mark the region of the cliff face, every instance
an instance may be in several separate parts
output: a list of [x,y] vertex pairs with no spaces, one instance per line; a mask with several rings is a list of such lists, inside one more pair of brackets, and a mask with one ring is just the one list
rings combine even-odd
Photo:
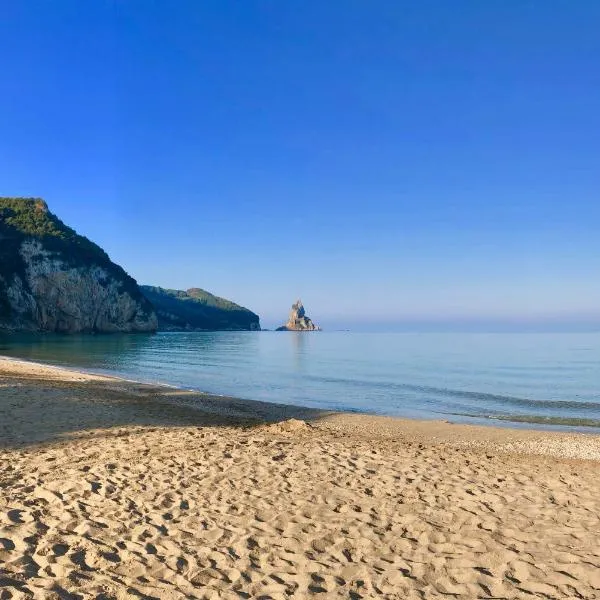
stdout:
[[199,288],[193,288],[186,291],[166,289],[152,286],[141,286],[142,291],[154,306],[158,315],[159,330],[170,331],[260,330],[260,323],[258,315],[245,308],[225,299],[213,295]]
[[103,250],[65,225],[49,211],[45,203],[37,199],[0,198],[0,329],[75,333],[80,332],[151,332],[157,329],[157,317],[151,304],[141,293],[135,281],[120,267],[112,262]]
[[311,319],[306,316],[304,307],[300,299],[297,302],[293,304],[289,316],[288,322],[284,325],[276,329],[276,331],[320,331],[321,328],[314,324]]

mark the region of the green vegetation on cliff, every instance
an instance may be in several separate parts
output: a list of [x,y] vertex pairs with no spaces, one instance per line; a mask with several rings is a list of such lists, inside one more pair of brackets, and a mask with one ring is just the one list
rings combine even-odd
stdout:
[[[50,283],[49,274],[72,272],[89,273],[92,267],[99,267],[105,275],[96,280],[99,286],[111,286],[112,290],[126,295],[139,304],[138,319],[155,319],[153,308],[140,291],[135,281],[118,265],[112,262],[104,250],[66,225],[50,211],[42,199],[30,198],[0,197],[0,327],[35,329],[37,327],[47,330],[39,321],[47,316],[48,310],[53,313],[62,310],[58,327],[62,330],[70,330],[68,304],[74,302],[80,319],[95,321],[95,315],[89,314],[87,307],[99,314],[103,311],[110,313],[110,307],[95,306],[93,299],[84,300],[85,291],[72,287],[67,291],[67,285],[76,286],[73,282],[66,284],[63,291],[58,284]],[[36,277],[36,291],[32,287],[32,282],[27,273],[44,261],[48,273],[43,277]],[[27,242],[39,242],[39,249],[27,259],[23,252]],[[119,321],[120,315],[117,309],[111,317]],[[120,321],[116,328],[123,326]],[[45,292],[40,295],[42,286]],[[45,287],[42,281],[45,277]]]
[[150,331],[156,329],[156,316],[153,304],[159,317],[159,328],[167,330],[260,330],[259,316],[241,306],[197,288],[183,291],[146,287],[141,291],[136,282],[97,245],[74,231],[48,210],[46,203],[38,198],[0,198],[0,329],[25,329],[35,331]]
[[186,291],[167,289],[151,286],[141,286],[142,291],[154,306],[159,320],[159,330],[260,330],[259,317],[255,313],[228,300],[216,296],[199,288],[193,288]]
[[104,250],[87,238],[78,234],[47,209],[47,204],[41,198],[26,198],[0,197],[0,275],[9,275],[13,273],[22,273],[24,266],[19,250],[21,244],[26,238],[37,239],[43,243],[44,249],[53,252],[60,252],[63,260],[74,266],[92,263],[102,267],[121,278],[124,288],[139,294],[136,282],[120,267],[112,262]]

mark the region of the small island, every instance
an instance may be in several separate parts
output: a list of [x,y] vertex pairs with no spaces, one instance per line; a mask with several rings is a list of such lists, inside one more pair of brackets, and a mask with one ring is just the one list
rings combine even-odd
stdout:
[[292,306],[287,323],[277,328],[276,331],[321,331],[321,328],[313,323],[311,319],[306,316],[304,307],[301,300],[297,300]]

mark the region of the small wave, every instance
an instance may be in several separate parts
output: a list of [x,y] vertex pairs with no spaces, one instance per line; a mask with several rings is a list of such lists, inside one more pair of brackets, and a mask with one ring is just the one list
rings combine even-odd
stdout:
[[543,400],[491,393],[430,386],[405,383],[379,382],[346,378],[321,377],[315,378],[325,382],[342,383],[366,387],[374,387],[403,390],[452,398],[476,400],[480,402],[492,402],[530,408],[547,408],[579,410],[600,410],[600,402],[592,401],[568,400]]
[[600,420],[596,419],[577,418],[569,417],[545,416],[525,415],[504,415],[502,416],[493,416],[487,417],[495,420],[510,421],[514,422],[540,424],[585,427],[600,428]]
[[559,426],[600,428],[600,419],[592,419],[572,417],[546,416],[538,415],[496,415],[484,414],[462,413],[451,413],[456,416],[459,416],[508,422],[537,424],[544,425],[555,425]]

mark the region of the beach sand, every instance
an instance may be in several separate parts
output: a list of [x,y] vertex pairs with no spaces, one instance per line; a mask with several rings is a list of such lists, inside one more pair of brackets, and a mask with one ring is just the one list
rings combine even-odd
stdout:
[[597,436],[481,427],[342,414],[224,398],[96,376],[29,363],[0,359],[0,600],[12,599],[239,598],[390,598],[600,598],[600,440]]

